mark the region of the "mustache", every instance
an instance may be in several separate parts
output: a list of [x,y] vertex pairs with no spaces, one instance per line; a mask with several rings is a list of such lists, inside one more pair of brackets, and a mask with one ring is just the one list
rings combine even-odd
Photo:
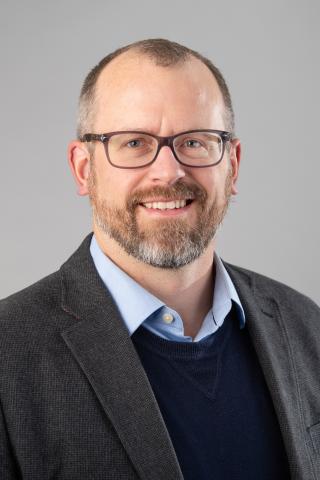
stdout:
[[206,191],[201,187],[197,185],[193,184],[187,184],[183,182],[178,182],[170,187],[166,187],[158,185],[148,189],[142,190],[138,190],[131,195],[127,199],[127,206],[129,209],[133,209],[139,205],[147,200],[151,200],[154,198],[160,197],[166,200],[171,200],[174,198],[186,198],[195,199],[202,203],[206,201],[208,196]]

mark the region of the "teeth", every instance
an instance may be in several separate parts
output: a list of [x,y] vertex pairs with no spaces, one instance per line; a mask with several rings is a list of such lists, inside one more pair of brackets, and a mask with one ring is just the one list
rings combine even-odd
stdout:
[[186,200],[174,200],[176,201],[164,202],[153,202],[143,203],[143,205],[147,208],[158,209],[162,210],[169,209],[182,208],[186,206]]

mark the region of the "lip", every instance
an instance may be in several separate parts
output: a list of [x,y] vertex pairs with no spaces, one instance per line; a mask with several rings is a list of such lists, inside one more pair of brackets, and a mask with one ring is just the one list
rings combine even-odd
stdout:
[[142,200],[144,201],[139,204],[146,203],[163,202],[168,203],[172,201],[181,201],[186,200],[186,201],[190,200],[194,200],[193,198],[189,197],[186,197],[182,198],[175,198],[167,199],[169,198],[164,199],[162,198]]

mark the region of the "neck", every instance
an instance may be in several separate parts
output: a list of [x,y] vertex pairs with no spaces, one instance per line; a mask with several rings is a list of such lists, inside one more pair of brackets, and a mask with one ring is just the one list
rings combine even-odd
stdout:
[[214,251],[214,242],[211,242],[209,246],[203,254],[193,262],[185,266],[178,269],[167,269],[155,267],[144,263],[127,254],[114,240],[109,238],[98,229],[94,229],[96,239],[102,251],[120,268],[124,271],[143,287],[162,301],[169,307],[176,311],[182,319],[184,324],[184,334],[194,338],[198,332],[202,324],[204,318],[212,306],[214,279],[214,267],[213,263]]

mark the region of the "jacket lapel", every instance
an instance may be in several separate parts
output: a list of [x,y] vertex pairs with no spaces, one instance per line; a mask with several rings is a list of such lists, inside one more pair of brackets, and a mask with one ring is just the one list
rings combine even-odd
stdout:
[[92,386],[103,408],[114,427],[136,470],[141,478],[147,480],[177,480],[183,478],[173,447],[149,382],[125,326],[111,297],[96,272],[89,250],[91,234],[85,240],[78,250],[61,268],[62,286],[62,307],[65,312],[74,316],[78,321],[61,334]]
[[[234,283],[245,312],[247,325],[253,344],[267,383],[281,430],[289,462],[292,478],[312,478],[308,451],[305,442],[305,428],[302,415],[302,407],[299,392],[300,387],[296,378],[294,361],[286,330],[285,313],[281,307],[281,303],[268,291],[266,280],[240,268],[225,264],[231,278]],[[306,477],[301,472],[307,473]]]

